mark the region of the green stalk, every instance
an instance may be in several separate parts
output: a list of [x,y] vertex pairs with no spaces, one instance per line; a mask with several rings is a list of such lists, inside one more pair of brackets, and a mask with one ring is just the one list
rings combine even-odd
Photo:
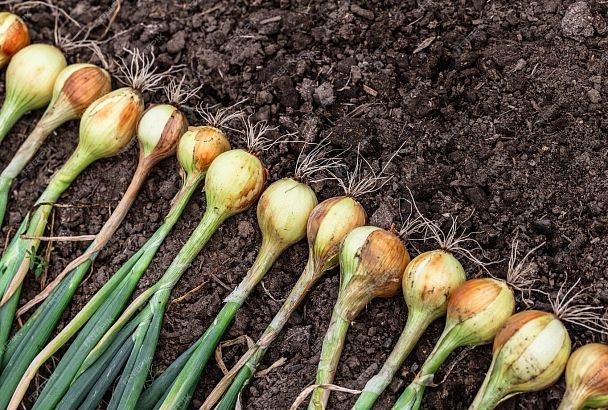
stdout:
[[[163,400],[154,407],[166,410],[184,408],[189,403],[201,374],[221,338],[236,314],[254,288],[262,279],[285,248],[265,239],[262,245],[259,254],[247,275],[231,295],[227,298],[227,302],[221,310],[211,325],[197,342],[197,346],[179,374],[175,379]],[[158,390],[153,385],[149,388],[152,392],[156,391],[155,396],[160,398],[166,390]],[[146,408],[139,403],[137,408]],[[145,394],[142,399],[146,398]]]
[[2,227],[10,193],[10,189],[12,184],[12,179],[0,175],[0,228]]
[[372,409],[375,403],[382,393],[390,383],[394,376],[401,367],[403,363],[418,342],[422,334],[434,319],[435,315],[426,311],[416,310],[409,310],[406,325],[396,344],[379,373],[370,379],[366,384],[361,394],[355,404],[352,410],[367,410]]
[[[134,408],[143,387],[155,350],[162,322],[162,317],[172,289],[210,238],[229,215],[226,211],[222,211],[210,203],[201,221],[191,236],[171,264],[163,276],[153,287],[154,293],[147,297],[148,303],[142,312],[137,317],[127,324],[119,318],[118,322],[111,328],[90,353],[82,365],[66,396],[74,395],[78,397],[85,395],[94,395],[99,391],[88,386],[80,386],[79,379],[86,378],[97,380],[102,376],[104,368],[96,365],[99,359],[103,359],[105,351],[112,347],[118,333],[123,327],[134,328],[130,338],[135,343],[129,354],[129,359],[126,367],[122,370],[117,389],[114,394],[109,408]],[[95,400],[86,399],[85,403],[96,405]],[[123,316],[129,312],[129,307]]]
[[[127,303],[139,280],[148,267],[159,248],[181,216],[186,205],[204,178],[204,173],[198,173],[188,178],[176,196],[172,206],[163,223],[141,249],[126,262],[98,292],[77,315],[32,361],[20,381],[11,401],[16,404],[23,398],[31,381],[40,367],[76,334],[79,330],[83,329],[72,344],[47,382],[34,409],[53,408],[68,388],[87,355],[120,314]],[[58,295],[65,294],[67,286],[62,283],[35,313],[33,317],[39,312],[49,312],[53,310],[54,302],[47,302],[52,299],[56,300]],[[78,267],[66,278],[65,283],[79,283],[81,279],[75,271],[87,272],[90,264],[87,263]],[[44,316],[35,319],[42,326],[51,321]],[[18,375],[14,370],[8,374],[14,378]],[[4,389],[5,384],[0,377],[0,389]],[[38,337],[37,332],[30,337]],[[32,318],[25,323],[32,323]],[[3,403],[0,398],[0,409]]]
[[[2,255],[0,262],[0,266],[4,267],[2,271],[0,271],[0,295],[8,285],[10,277],[4,274],[6,270],[13,269],[9,266],[6,266],[6,260],[11,255]],[[16,309],[16,300],[10,302],[5,309],[0,309],[0,324],[7,322],[12,320],[12,315]],[[21,235],[23,234],[29,221],[29,214],[23,221],[9,244],[7,249],[12,247],[16,247]],[[0,326],[0,341],[6,341],[10,333],[11,326]],[[0,369],[2,368],[3,358],[7,347],[3,344],[0,344]]]
[[[0,270],[6,285],[2,287],[0,313],[0,328],[6,329],[11,327],[20,293],[22,282],[30,267],[31,262],[36,254],[40,243],[40,239],[24,239],[19,237],[5,250],[0,265]],[[53,205],[81,172],[95,160],[77,148],[61,169],[54,175],[47,187],[36,203],[37,208],[28,223],[25,232],[28,236],[38,237],[43,236]],[[5,335],[0,341],[0,351],[5,352],[7,339]],[[0,370],[5,368],[1,365]],[[3,358],[2,363],[6,363]]]
[[257,369],[264,356],[268,347],[278,335],[293,313],[298,307],[309,291],[322,275],[314,262],[314,258],[309,257],[308,263],[300,277],[292,289],[282,306],[255,345],[250,348],[246,354],[251,356],[239,369],[237,364],[231,371],[238,374],[218,404],[217,409],[232,409],[231,404],[235,403],[241,390]]
[[13,180],[19,175],[32,158],[49,135],[60,125],[66,120],[59,117],[64,116],[64,114],[56,110],[53,106],[50,106],[27,138],[21,145],[18,150],[9,163],[0,175],[0,227],[2,226]]
[[255,347],[255,350],[251,352],[251,356],[236,375],[226,392],[215,408],[217,410],[234,410],[236,403],[241,391],[248,382],[253,376],[257,367],[266,353],[266,348]]
[[8,134],[18,120],[24,115],[27,110],[27,104],[18,104],[14,102],[11,95],[7,95],[5,102],[0,111],[0,144]]
[[392,408],[392,410],[419,410],[426,386],[432,383],[434,375],[448,357],[459,345],[456,341],[457,337],[450,330],[443,333],[433,350],[423,365],[420,371],[412,382],[401,395],[398,400]]
[[[331,384],[334,379],[338,363],[340,359],[350,322],[342,317],[340,315],[336,308],[334,308],[329,327],[323,341],[322,350],[316,378],[316,384],[320,385],[325,384]],[[309,406],[309,410],[322,410],[326,408],[327,403],[329,396],[329,391],[321,388],[316,388],[313,392]]]

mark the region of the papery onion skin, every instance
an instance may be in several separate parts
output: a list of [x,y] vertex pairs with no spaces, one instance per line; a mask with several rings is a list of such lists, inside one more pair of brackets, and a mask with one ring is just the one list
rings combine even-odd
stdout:
[[227,137],[224,132],[217,128],[210,126],[190,126],[186,132],[182,135],[177,148],[177,157],[183,169],[186,174],[192,174],[200,172],[206,172],[214,159],[223,152],[230,150],[230,144]]

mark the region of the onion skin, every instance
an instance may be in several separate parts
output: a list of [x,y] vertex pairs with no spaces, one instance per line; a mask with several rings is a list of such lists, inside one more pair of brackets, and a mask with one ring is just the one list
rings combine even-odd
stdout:
[[0,68],[1,68],[7,65],[13,55],[14,55],[23,48],[30,44],[30,39],[28,27],[20,17],[12,13],[6,12],[0,12]]
[[95,159],[110,157],[117,154],[128,144],[135,134],[138,121],[143,111],[144,103],[141,94],[132,88],[121,88],[102,97],[89,106],[83,115],[80,125],[80,139],[78,148],[85,154]]
[[177,156],[184,172],[188,175],[201,172],[206,172],[214,159],[224,152],[230,150],[230,143],[224,132],[217,128],[210,126],[190,126],[186,132],[181,137],[177,150]]
[[608,406],[608,346],[603,344],[595,343],[591,343],[581,347],[573,352],[568,361],[565,374],[566,384],[566,391],[558,409],[559,410],[572,410],[604,408]]
[[[256,202],[263,190],[267,176],[266,170],[260,160],[255,156],[241,149],[233,149],[219,155],[212,163],[207,173],[205,188],[208,207],[215,207],[218,214],[224,214],[228,217],[246,210]],[[238,164],[238,172],[234,172],[236,164]]]
[[138,123],[137,130],[138,139],[140,144],[140,156],[152,163],[156,163],[160,160],[175,154],[180,138],[188,130],[188,123],[184,114],[179,110],[173,106],[168,104],[158,104],[150,107],[144,111]]
[[328,199],[320,203],[312,212],[308,220],[307,231],[309,250],[312,259],[315,263],[320,271],[324,272],[336,266],[338,262],[340,248],[342,241],[350,231],[357,227],[364,225],[367,218],[365,211],[359,202],[352,198],[347,196],[341,196]]
[[482,386],[469,410],[480,410],[493,409],[501,402],[513,396],[521,393],[542,390],[556,382],[564,371],[571,349],[571,342],[567,331],[561,321],[551,313],[533,310],[528,310],[516,314],[511,317],[496,336],[493,347],[493,360]]
[[309,215],[318,203],[315,192],[307,185],[290,178],[283,178],[271,184],[264,192],[258,201],[257,212],[258,223],[263,236],[263,241],[277,244],[273,246],[281,249],[279,253],[298,242],[306,237],[306,229]]
[[67,65],[66,59],[58,48],[45,44],[33,44],[22,49],[11,59],[6,72],[6,96],[7,103],[12,96],[19,104],[24,106],[25,112],[43,107],[51,101],[55,82],[60,73]]
[[356,228],[350,232],[344,240],[340,256],[340,261],[343,272],[341,279],[341,294],[336,305],[336,311],[344,319],[348,321],[354,320],[365,306],[373,299],[377,297],[391,297],[397,295],[401,288],[403,273],[410,260],[409,254],[402,242],[396,235],[380,228],[368,226]]
[[86,109],[95,101],[112,91],[111,82],[111,78],[108,72],[104,69],[92,64],[82,64],[78,63],[69,65],[60,72],[55,82],[53,90],[53,95],[49,105],[49,109],[54,106],[56,110],[66,110],[70,120],[80,118]]
[[505,282],[489,278],[480,278],[467,281],[453,291],[448,303],[446,328],[457,327],[463,328],[458,334],[459,345],[478,345],[490,343],[506,320],[512,315],[515,305],[513,293]]

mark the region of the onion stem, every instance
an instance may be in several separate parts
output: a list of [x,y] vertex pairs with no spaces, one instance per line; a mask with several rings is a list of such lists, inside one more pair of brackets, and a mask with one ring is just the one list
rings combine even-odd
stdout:
[[[234,293],[236,296],[224,305],[213,322],[205,332],[201,338],[196,341],[194,349],[184,356],[188,358],[178,374],[171,381],[168,376],[164,378],[158,378],[144,393],[137,407],[143,409],[148,408],[177,409],[182,403],[185,407],[189,401],[198,380],[207,362],[214,352],[217,345],[236,314],[250,293],[273,265],[284,249],[278,249],[271,241],[262,244],[259,254],[248,273]],[[172,369],[173,373],[179,370],[177,366]]]
[[[140,161],[130,184],[120,202],[89,248],[95,250],[85,262],[68,271],[64,271],[49,284],[45,289],[42,297],[34,298],[20,310],[23,311],[49,296],[49,303],[41,305],[34,315],[27,320],[27,326],[22,327],[18,343],[11,343],[11,354],[4,357],[7,361],[5,369],[0,376],[0,390],[5,391],[14,391],[21,378],[31,362],[39,352],[40,347],[44,346],[86,274],[89,270],[99,253],[99,247],[107,243],[122,221],[135,200],[139,191],[153,167],[154,163],[144,159]],[[9,397],[0,398],[0,408],[4,407]]]
[[435,316],[434,312],[415,310],[409,310],[406,325],[395,346],[380,371],[366,383],[365,387],[352,409],[356,410],[371,409],[376,401],[392,380],[395,375],[418,342],[423,333],[430,324],[435,320]]
[[[2,273],[3,285],[0,289],[1,300],[0,305],[0,329],[10,329],[19,297],[22,282],[29,269],[31,261],[35,255],[41,240],[25,240],[16,236],[4,253],[0,262],[0,272]],[[23,223],[27,228],[19,230],[29,236],[42,236],[44,231],[54,203],[84,169],[95,160],[77,148],[61,169],[54,175],[43,193],[36,203],[37,209],[30,218],[26,218]],[[3,354],[5,352],[8,332],[0,336],[0,369],[4,369],[7,361]]]
[[0,142],[2,142],[7,135],[15,124],[28,110],[26,105],[22,104],[4,104],[0,112]]
[[[84,408],[88,404],[96,407],[98,398],[98,388],[92,386],[107,370],[105,366],[98,366],[99,360],[103,360],[107,352],[113,350],[127,339],[134,343],[128,354],[129,360],[122,371],[117,385],[122,387],[114,391],[113,398],[108,408],[133,408],[143,387],[154,352],[160,329],[160,323],[172,289],[182,275],[219,226],[229,215],[212,207],[207,209],[203,218],[192,235],[180,251],[163,276],[153,287],[154,291],[147,295],[147,305],[135,318],[127,322],[129,317],[135,309],[127,309],[112,328],[108,331],[88,356],[82,365],[75,380],[59,405],[70,403],[70,397],[82,397]],[[105,391],[113,379],[107,378],[107,384],[100,387]],[[81,403],[77,401],[73,404],[77,406]]]
[[[68,390],[58,404],[58,408],[72,408],[77,405],[83,408],[95,408],[104,393],[116,377],[120,377],[114,389],[108,409],[134,409],[140,396],[152,361],[158,340],[165,310],[173,288],[211,237],[226,219],[249,208],[258,198],[263,188],[266,176],[264,168],[258,158],[242,150],[232,150],[223,153],[213,160],[206,177],[205,191],[207,199],[207,208],[199,224],[159,281],[132,302],[92,349],[82,363]],[[134,314],[142,307],[144,308],[133,318]]]
[[189,402],[201,374],[220,340],[234,317],[255,287],[261,281],[283,251],[301,240],[306,236],[307,222],[312,211],[318,203],[313,190],[307,185],[290,178],[285,178],[277,181],[269,186],[258,201],[257,212],[258,224],[262,233],[262,246],[252,266],[245,277],[232,293],[225,300],[225,304],[215,319],[202,336],[194,343],[195,347],[189,350],[177,360],[177,364],[171,365],[169,371],[158,378],[142,396],[136,408],[144,409],[149,408],[174,409],[183,407]]
[[[320,385],[329,384],[333,382],[338,363],[340,359],[344,343],[350,322],[342,317],[336,308],[334,308],[328,329],[324,339],[315,384]],[[320,410],[324,409],[328,400],[330,391],[326,389],[317,388],[313,392],[309,406],[309,409]]]
[[[405,390],[392,408],[394,410],[418,410],[420,407],[426,386],[432,383],[434,375],[452,352],[460,346],[452,332],[448,331],[443,333],[433,350],[423,365],[420,371],[412,382]],[[458,328],[451,329],[458,331]]]
[[91,349],[111,326],[124,308],[141,277],[148,267],[161,245],[181,216],[189,200],[204,178],[204,174],[199,174],[188,179],[175,197],[173,204],[163,223],[138,252],[133,255],[112,277],[77,315],[43,350],[30,365],[11,401],[16,407],[23,397],[40,366],[45,362],[73,337],[81,329],[76,338],[64,355],[46,384],[33,408],[38,409],[53,409],[67,389]]
[[212,407],[207,403],[217,400],[228,386],[229,379],[234,378],[226,393],[217,405],[217,409],[225,410],[228,409],[233,409],[242,388],[249,380],[256,370],[264,356],[268,347],[278,335],[291,316],[306,296],[315,283],[322,277],[323,271],[318,268],[313,258],[309,258],[308,262],[302,274],[290,292],[282,306],[261,336],[257,343],[251,347],[245,355],[251,357],[246,362],[241,364],[240,371],[237,363],[222,382],[207,399],[201,408],[208,409]]

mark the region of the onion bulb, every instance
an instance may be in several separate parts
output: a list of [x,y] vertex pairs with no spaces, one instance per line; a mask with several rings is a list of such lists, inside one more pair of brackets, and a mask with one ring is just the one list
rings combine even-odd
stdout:
[[27,46],[30,42],[28,27],[20,17],[10,12],[0,12],[0,68],[4,67],[9,61],[18,51]]
[[608,406],[608,346],[604,344],[594,343],[589,343],[579,348],[573,352],[568,361],[565,372],[566,386],[566,391],[558,409],[559,410],[575,410],[603,408]]
[[521,393],[541,390],[556,382],[562,374],[571,351],[571,342],[567,331],[563,324],[554,314],[535,310],[528,310],[513,315],[503,326],[496,336],[493,347],[493,359],[482,386],[476,396],[469,409],[474,410],[493,409],[502,401]]
[[4,139],[17,120],[29,111],[44,107],[51,101],[55,82],[60,73],[67,65],[66,59],[59,49],[53,46],[44,44],[33,44],[22,49],[14,55],[9,64],[6,73],[6,96],[0,114],[0,142]]

